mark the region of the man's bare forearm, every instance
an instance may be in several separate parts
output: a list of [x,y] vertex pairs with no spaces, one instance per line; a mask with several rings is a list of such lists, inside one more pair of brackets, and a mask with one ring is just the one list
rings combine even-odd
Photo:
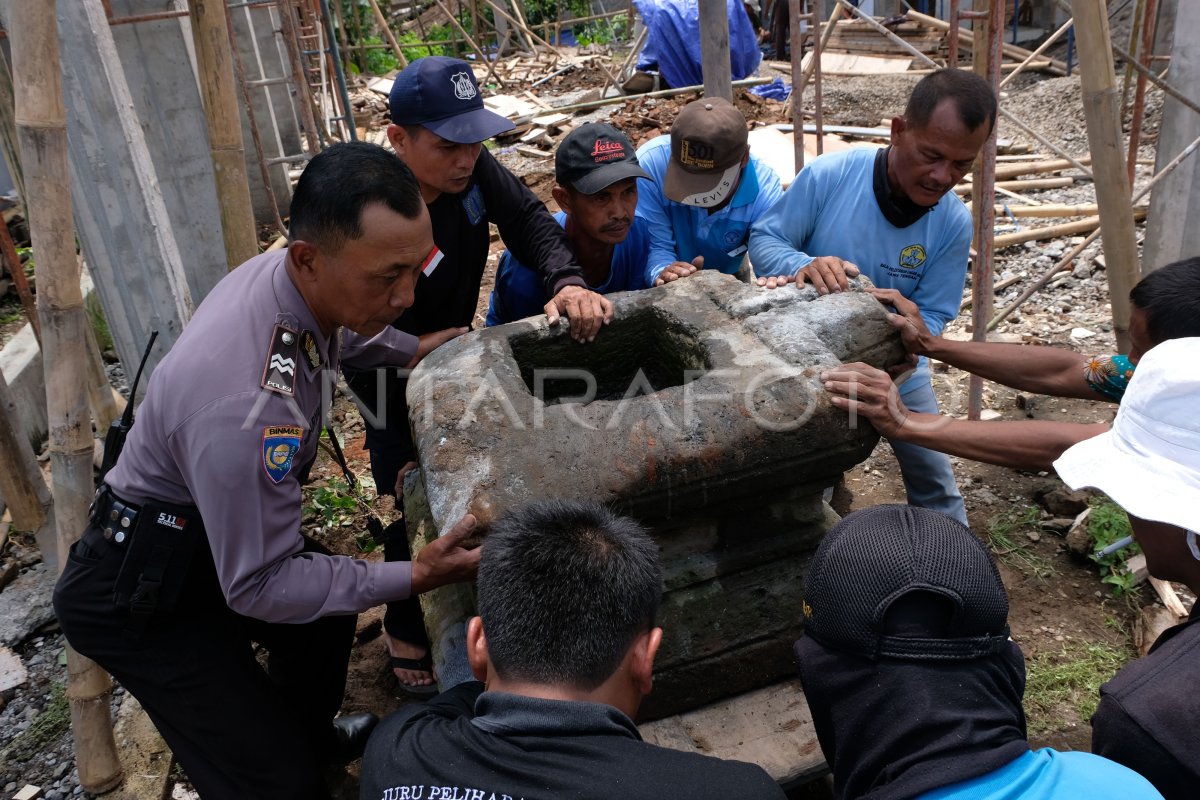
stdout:
[[1086,357],[1062,348],[1044,346],[949,340],[933,336],[923,354],[963,370],[1021,391],[1055,396],[1088,399],[1104,399],[1087,384],[1084,375]]
[[949,454],[977,461],[1026,470],[1052,470],[1053,463],[1068,447],[1109,430],[1109,424],[1081,424],[1042,420],[988,421],[961,420],[933,414],[909,413],[902,426],[890,437]]

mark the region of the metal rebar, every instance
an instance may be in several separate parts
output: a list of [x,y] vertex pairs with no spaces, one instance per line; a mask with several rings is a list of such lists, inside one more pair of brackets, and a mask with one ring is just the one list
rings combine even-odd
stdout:
[[[1131,115],[1127,162],[1127,174],[1130,185],[1132,185],[1136,170],[1136,163],[1143,119],[1147,79],[1146,72],[1139,72],[1135,87],[1135,92]],[[1147,0],[1145,7],[1145,16],[1142,27],[1142,45],[1140,49],[1140,60],[1143,67],[1149,63],[1145,56],[1153,50],[1154,38],[1157,27],[1157,18],[1158,4],[1157,0]]]

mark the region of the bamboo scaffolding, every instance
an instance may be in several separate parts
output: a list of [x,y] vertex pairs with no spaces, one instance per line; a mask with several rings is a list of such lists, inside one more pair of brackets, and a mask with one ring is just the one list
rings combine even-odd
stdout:
[[387,20],[383,14],[378,4],[377,0],[367,0],[370,6],[387,44],[389,45],[401,66],[403,68],[408,66],[408,62],[393,33]]
[[37,313],[36,303],[24,272],[23,267],[7,225],[0,219],[0,262],[7,268],[37,342],[41,346],[41,329]]
[[485,66],[488,72],[501,88],[507,86],[497,73],[491,62],[477,44],[464,29],[455,16],[451,15],[449,11],[443,3],[439,0],[433,0],[434,4],[446,14],[453,28],[461,33],[469,46],[473,49]]
[[[1126,161],[1128,183],[1132,185],[1136,172],[1136,163],[1143,120],[1147,79],[1145,72],[1139,72],[1137,77],[1129,131],[1127,163]],[[1158,0],[1147,0],[1144,11],[1145,15],[1142,27],[1143,36],[1141,49],[1139,53],[1141,66],[1145,67],[1149,62],[1148,56],[1153,52],[1154,38],[1157,27]]]
[[[88,323],[84,311],[72,215],[67,148],[66,117],[62,91],[55,3],[17,2],[10,9],[10,23],[22,36],[12,38],[16,116],[21,158],[26,175],[31,236],[39,263],[39,312],[42,325],[49,440],[60,569],[65,563],[68,548],[87,526],[88,506],[94,490],[92,465],[94,448],[86,389],[78,378],[86,373],[85,352],[78,344],[84,340]],[[67,646],[68,698],[71,713],[75,758],[81,786],[90,793],[101,793],[119,785],[123,774],[113,735],[111,713],[112,682],[105,671]]]
[[[1002,188],[1009,191],[1033,191],[1066,187],[1075,183],[1075,179],[1071,177],[1063,177],[1059,178],[1048,178],[1029,180],[1017,180],[996,182],[996,186],[998,190]],[[964,182],[955,186],[954,191],[959,194],[968,194],[972,191],[970,182]]]
[[[888,39],[896,43],[923,63],[935,69],[940,68],[933,60],[885,27],[872,17],[866,14],[844,0],[838,0],[844,7]],[[1019,119],[1001,105],[999,109],[999,114],[1034,138],[1050,151],[1071,162],[1088,177],[1092,177],[1091,170],[1079,163],[1073,156]]]
[[[986,342],[986,332],[982,327],[992,313],[994,302],[993,252],[996,248],[994,226],[994,188],[997,176],[996,157],[997,127],[994,123],[979,156],[976,160],[972,174],[975,231],[973,237],[976,254],[972,267],[972,340]],[[997,94],[1001,75],[1002,50],[1000,37],[1002,32],[1005,3],[1001,0],[991,0],[991,13],[983,22],[980,38],[972,52],[978,71]],[[974,374],[970,377],[968,389],[968,419],[979,420],[982,412],[983,378]]]
[[[909,20],[915,21],[944,32],[950,32],[950,24],[940,19],[911,10],[908,10],[905,15]],[[1002,43],[1003,54],[1017,61],[1023,60],[1030,55],[1030,51],[1019,46],[1006,43]],[[959,39],[965,39],[964,44],[968,47],[973,47],[973,32],[968,29],[959,27]],[[1066,64],[1056,59],[1052,59],[1049,71],[1061,75],[1066,75]],[[961,17],[967,18],[964,12]]]
[[[1068,267],[1076,257],[1099,237],[1101,231],[1097,228],[1084,241],[1077,245],[1058,262],[1045,272],[1011,304],[996,315],[988,324],[988,330],[992,330],[1051,280],[1055,274]],[[1197,138],[1165,165],[1132,199],[1132,204],[1136,206],[1158,183],[1169,175],[1182,163],[1200,148],[1200,138]]]
[[1140,274],[1130,193],[1130,183],[1126,174],[1118,95],[1106,6],[1102,0],[1073,0],[1072,7],[1079,47],[1081,84],[1090,152],[1093,159],[1096,196],[1099,205],[1113,323],[1113,330],[1120,352],[1127,352],[1129,347],[1130,293]]
[[[1052,61],[1035,62],[1036,58],[1042,54],[1073,26],[1074,19],[1070,18],[1023,61],[1012,70],[1009,75],[1002,80],[999,86],[1000,91],[1019,74],[1028,67],[1041,68],[1047,68],[1052,65]],[[1045,65],[1039,67],[1034,65]]]
[[221,212],[221,225],[228,265],[232,269],[258,253],[257,235],[245,167],[245,159],[234,79],[226,10],[224,0],[188,0],[200,84],[208,126],[208,132]]

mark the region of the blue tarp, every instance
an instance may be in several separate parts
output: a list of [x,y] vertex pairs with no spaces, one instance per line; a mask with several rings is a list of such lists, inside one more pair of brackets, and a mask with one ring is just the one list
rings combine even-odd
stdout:
[[[634,0],[635,5],[648,29],[648,35],[637,65],[638,70],[657,69],[663,80],[671,87],[683,87],[703,84],[700,45],[699,12],[697,0]],[[732,79],[737,80],[753,74],[762,59],[756,35],[740,0],[726,0],[729,31]]]

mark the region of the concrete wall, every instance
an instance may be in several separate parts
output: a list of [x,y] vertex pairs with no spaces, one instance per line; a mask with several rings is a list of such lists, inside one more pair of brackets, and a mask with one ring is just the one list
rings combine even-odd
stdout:
[[[1200,163],[1200,153],[1194,153],[1158,185],[1152,193],[1143,253],[1142,272],[1146,273],[1179,259],[1200,255]],[[1167,81],[1191,99],[1198,98],[1197,89],[1200,85],[1200,15],[1180,13],[1174,16],[1172,59]],[[1157,147],[1156,172],[1161,169],[1188,145],[1200,136],[1200,116],[1168,96],[1164,101],[1163,115]]]

